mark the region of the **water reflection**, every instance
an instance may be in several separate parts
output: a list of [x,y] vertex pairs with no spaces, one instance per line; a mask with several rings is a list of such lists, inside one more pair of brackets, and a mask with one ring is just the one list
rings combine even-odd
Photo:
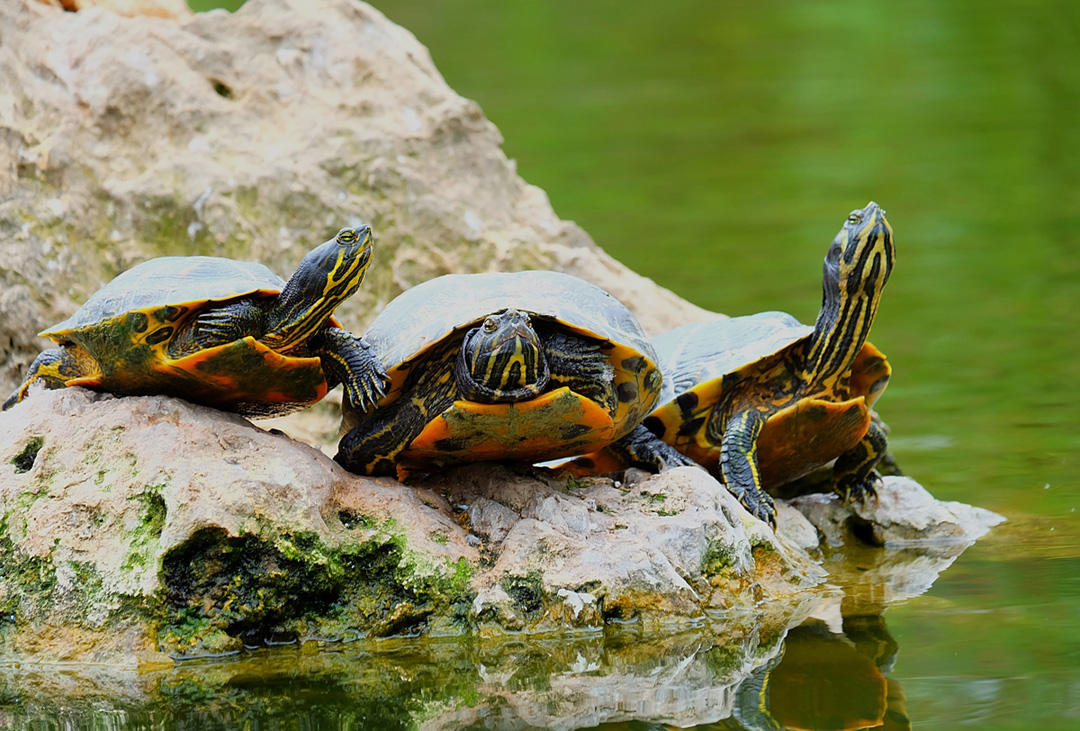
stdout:
[[898,645],[888,630],[881,614],[844,617],[842,633],[835,633],[822,620],[811,620],[787,634],[782,655],[756,672],[740,686],[733,718],[711,728],[745,731],[778,731],[782,729],[835,730],[877,729],[891,731],[912,728],[906,709],[906,699],[899,683],[886,677],[896,660]]
[[[782,636],[724,636],[696,630],[658,639],[627,630],[573,640],[528,638],[482,646],[471,642],[388,642],[377,647],[358,643],[327,649],[310,646],[260,651],[225,660],[186,663],[174,668],[146,673],[87,669],[7,668],[0,678],[0,727],[64,728],[272,728],[369,729],[415,728],[430,731],[461,729],[702,728],[753,731],[789,729],[909,729],[902,688],[887,677],[898,651],[881,614],[842,616],[839,628],[829,616],[808,618]],[[835,598],[810,605],[810,612],[829,615]]]

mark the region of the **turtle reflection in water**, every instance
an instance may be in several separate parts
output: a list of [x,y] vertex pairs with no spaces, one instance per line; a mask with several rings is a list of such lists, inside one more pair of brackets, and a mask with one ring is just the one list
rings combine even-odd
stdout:
[[371,261],[374,245],[369,226],[347,228],[306,255],[288,283],[261,264],[214,257],[161,257],[144,262],[121,274],[96,293],[68,319],[41,333],[60,345],[42,352],[30,367],[24,382],[3,404],[5,410],[27,397],[34,383],[52,389],[79,385],[126,395],[171,395],[256,417],[281,415],[319,401],[336,382],[344,384],[348,403],[364,409],[384,395],[385,372],[364,341],[341,328],[331,315],[336,307],[358,290]]
[[888,631],[883,616],[878,614],[844,617],[842,634],[833,634],[821,620],[812,620],[789,632],[784,641],[784,650],[738,687],[734,717],[715,727],[732,731],[855,731],[861,729],[884,731],[910,731],[911,723],[907,715],[905,694],[897,682],[884,676],[895,663],[898,645]]

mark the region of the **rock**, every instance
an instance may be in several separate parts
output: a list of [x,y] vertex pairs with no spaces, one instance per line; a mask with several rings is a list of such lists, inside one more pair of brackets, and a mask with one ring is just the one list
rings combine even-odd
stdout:
[[361,219],[372,224],[379,247],[364,287],[337,312],[344,326],[358,332],[390,298],[418,282],[449,272],[554,268],[591,280],[626,302],[652,335],[688,320],[715,317],[632,272],[601,251],[577,225],[558,219],[543,191],[524,182],[500,148],[502,138],[476,105],[447,87],[421,43],[369,5],[353,0],[250,0],[234,14],[215,10],[181,22],[157,17],[126,17],[98,10],[72,13],[32,0],[0,2],[0,257],[0,394],[11,392],[44,344],[34,334],[68,316],[96,289],[135,263],[157,255],[209,254],[262,261],[286,276],[313,245]]
[[40,0],[44,2],[61,6],[68,11],[77,11],[98,8],[129,17],[141,16],[148,16],[181,20],[189,18],[193,15],[185,0]]
[[[750,607],[759,599],[775,604],[819,583],[825,576],[804,551],[749,515],[727,490],[701,469],[679,468],[620,489],[609,479],[556,479],[536,470],[520,474],[500,465],[475,464],[430,477],[424,484],[456,504],[469,505],[470,531],[487,539],[482,549],[494,568],[476,579],[479,592],[473,611],[484,616],[513,618],[501,622],[515,624],[531,611],[533,629],[554,629],[592,624],[594,604],[603,618],[668,623],[698,618],[704,611]],[[541,608],[532,596],[561,597],[568,608]]]
[[871,545],[896,547],[911,546],[967,546],[988,532],[991,527],[1005,521],[1004,517],[991,511],[956,502],[940,502],[910,477],[886,476],[876,499],[844,506],[836,494],[814,494],[793,499],[787,503],[807,517],[828,544],[835,546],[850,542],[854,538]]
[[619,490],[610,479],[570,480],[548,470],[475,464],[437,475],[411,486],[352,475],[309,445],[257,428],[241,417],[167,397],[117,397],[73,388],[38,393],[0,416],[0,660],[93,662],[124,666],[152,666],[173,658],[232,652],[246,645],[388,636],[597,630],[614,621],[650,628],[707,624],[718,609],[724,628],[788,627],[801,595],[825,577],[805,552],[746,513],[725,489],[703,471],[684,467]]

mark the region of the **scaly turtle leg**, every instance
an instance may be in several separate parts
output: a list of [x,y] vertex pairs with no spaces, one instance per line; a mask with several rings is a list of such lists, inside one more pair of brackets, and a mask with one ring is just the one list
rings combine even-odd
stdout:
[[608,446],[607,449],[628,465],[652,471],[657,473],[681,466],[690,466],[705,469],[699,464],[659,438],[643,425],[638,425],[632,432]]
[[379,407],[348,432],[340,441],[338,451],[334,459],[346,469],[357,474],[381,476],[397,476],[397,457],[422,432],[433,414],[440,414],[450,406],[458,395],[456,383],[448,369],[431,367],[448,359],[448,348],[457,349],[456,343],[451,343],[431,354],[431,360],[415,363],[401,389],[402,396],[390,404]]
[[249,300],[242,300],[205,311],[199,314],[181,328],[171,340],[168,348],[170,356],[177,358],[209,348],[227,344],[249,336],[257,337],[264,331],[266,315],[264,310]]
[[334,458],[345,469],[358,474],[377,476],[396,476],[396,458],[423,430],[427,422],[424,410],[420,404],[406,399],[400,399],[388,406],[378,409],[373,415],[351,430],[340,440],[337,453]]
[[382,364],[370,349],[370,345],[362,338],[337,327],[329,327],[309,341],[309,350],[320,358],[330,388],[341,382],[350,405],[359,412],[366,412],[384,397],[390,380]]
[[38,355],[29,368],[24,383],[3,402],[2,410],[6,410],[26,398],[32,384],[40,382],[48,389],[58,389],[66,387],[71,380],[81,378],[93,378],[102,376],[99,364],[81,346],[70,344],[55,348],[47,349]]
[[573,391],[602,405],[608,413],[614,414],[617,406],[617,395],[614,385],[614,370],[607,357],[596,342],[554,331],[543,332],[541,337],[544,347],[544,356],[547,361],[552,385],[558,387],[567,386]]
[[720,470],[727,488],[753,515],[776,528],[776,510],[772,499],[762,488],[756,453],[756,441],[767,419],[767,415],[752,408],[732,413],[725,426],[721,443]]
[[834,467],[834,483],[836,493],[840,495],[845,504],[855,500],[865,502],[868,498],[876,497],[878,486],[882,484],[881,476],[874,469],[887,450],[887,436],[883,427],[877,421],[872,421],[866,434],[857,445],[837,458]]

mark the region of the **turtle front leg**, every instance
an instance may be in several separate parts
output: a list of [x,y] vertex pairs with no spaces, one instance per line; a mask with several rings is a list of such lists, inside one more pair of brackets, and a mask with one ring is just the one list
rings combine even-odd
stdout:
[[609,413],[614,414],[617,406],[617,396],[614,385],[614,370],[607,357],[595,342],[553,331],[543,336],[544,354],[551,376],[551,382],[558,387],[567,386],[573,391],[602,405]]
[[47,389],[58,389],[66,387],[71,380],[100,378],[102,374],[98,363],[82,348],[73,344],[45,350],[36,357],[29,368],[25,380],[4,402],[1,409],[5,411],[26,398],[33,383],[40,383]]
[[227,344],[249,336],[258,337],[265,329],[266,315],[263,309],[249,300],[242,300],[204,311],[199,314],[182,327],[171,340],[169,346],[170,357],[178,358],[205,349]]
[[845,504],[857,500],[865,503],[869,498],[876,497],[877,489],[882,483],[882,479],[875,467],[886,452],[888,439],[884,428],[876,420],[871,422],[866,434],[857,445],[837,458],[834,467],[834,489]]
[[632,432],[608,446],[607,449],[628,465],[652,471],[656,473],[682,466],[689,466],[705,469],[700,465],[662,440],[643,425],[638,425]]
[[776,527],[776,509],[771,497],[762,488],[756,452],[756,441],[767,419],[767,415],[754,409],[747,409],[735,413],[728,419],[721,441],[720,470],[727,488],[742,504],[748,511],[774,528]]
[[371,350],[369,344],[362,338],[338,327],[327,327],[309,343],[309,349],[320,358],[330,388],[338,383],[342,383],[349,404],[360,413],[368,411],[386,396],[390,380],[383,365]]

